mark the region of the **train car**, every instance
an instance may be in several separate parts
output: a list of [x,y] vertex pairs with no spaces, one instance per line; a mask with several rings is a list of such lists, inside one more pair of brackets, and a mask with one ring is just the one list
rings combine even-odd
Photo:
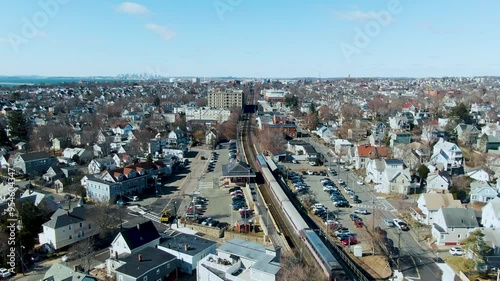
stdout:
[[258,165],[261,169],[268,168],[267,162],[266,161],[262,155],[257,155],[256,157],[256,161]]
[[282,205],[282,209],[285,215],[291,224],[293,225],[295,233],[299,236],[300,236],[301,232],[303,229],[307,229],[309,227],[305,221],[295,207],[292,202],[288,201],[284,201]]
[[290,201],[288,197],[274,177],[274,176],[271,171],[267,168],[268,169],[262,169],[262,174],[268,185],[271,192],[280,205],[281,206],[283,201]]
[[319,263],[320,266],[329,280],[333,280],[335,272],[342,272],[343,270],[341,266],[337,260],[323,242],[315,231],[311,229],[304,229],[302,232],[305,243],[315,258]]

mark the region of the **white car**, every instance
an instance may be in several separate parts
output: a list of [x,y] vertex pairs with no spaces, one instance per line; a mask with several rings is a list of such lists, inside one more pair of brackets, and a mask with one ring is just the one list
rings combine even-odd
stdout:
[[384,219],[384,223],[389,227],[394,227],[395,225],[393,221],[393,220],[388,219]]
[[323,209],[324,207],[325,206],[321,203],[317,203],[313,205],[312,208],[315,209]]
[[311,161],[308,163],[312,166],[316,166],[318,164],[315,162]]
[[357,183],[359,185],[364,185],[364,182],[362,180],[358,180]]
[[294,158],[291,162],[295,164],[296,164],[300,163],[295,159]]
[[307,173],[309,175],[313,175],[314,173],[312,170],[308,170]]
[[409,230],[408,224],[404,221],[399,219],[394,219],[393,222],[395,225],[396,226],[400,229],[405,231]]
[[8,269],[4,268],[0,268],[0,277],[2,278],[6,278],[11,276],[12,274]]
[[354,212],[354,213],[366,215],[369,214],[368,210],[364,209],[356,209]]
[[456,256],[462,256],[464,253],[462,249],[463,248],[458,247],[454,247],[449,250],[449,251],[451,255]]

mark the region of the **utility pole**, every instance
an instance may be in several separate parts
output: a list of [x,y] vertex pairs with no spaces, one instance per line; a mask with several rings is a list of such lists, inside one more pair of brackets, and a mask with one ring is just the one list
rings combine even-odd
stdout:
[[401,251],[400,246],[401,238],[400,240],[401,232],[402,231],[398,230],[398,254],[397,267],[399,272],[400,270],[400,255]]
[[376,213],[375,205],[375,201],[376,200],[372,199],[372,205],[373,209],[372,218],[372,235],[376,234],[375,233],[375,211]]

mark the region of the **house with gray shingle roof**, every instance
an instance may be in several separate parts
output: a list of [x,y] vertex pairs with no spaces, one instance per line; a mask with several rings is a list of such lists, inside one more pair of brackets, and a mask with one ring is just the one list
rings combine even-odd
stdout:
[[47,169],[51,166],[52,162],[48,152],[31,152],[33,153],[18,154],[13,160],[13,168],[24,174],[33,175],[41,174],[47,171]]
[[440,246],[457,245],[479,226],[479,224],[474,210],[465,208],[441,208],[434,217],[434,222],[432,225],[432,235],[435,240],[436,245]]
[[42,280],[43,281],[97,281],[98,279],[77,270],[66,265],[59,263],[55,263],[47,270]]
[[82,206],[75,206],[71,211],[59,209],[51,216],[51,219],[43,224],[43,232],[38,234],[39,238],[40,244],[48,244],[55,250],[71,245],[100,233],[99,227],[88,220],[89,213],[87,208]]
[[231,180],[231,182],[236,183],[245,182],[250,178],[254,178],[256,177],[255,173],[251,167],[246,163],[244,162],[233,161],[226,164],[222,165],[222,176]]
[[153,247],[148,247],[136,253],[120,259],[119,261],[121,265],[115,269],[115,280],[124,281],[173,280],[176,280],[178,262],[177,257],[173,255]]

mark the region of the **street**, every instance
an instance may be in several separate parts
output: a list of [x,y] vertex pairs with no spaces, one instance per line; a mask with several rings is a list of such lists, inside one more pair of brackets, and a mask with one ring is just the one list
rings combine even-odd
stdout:
[[[339,166],[335,164],[337,158],[334,154],[325,165],[327,167],[331,164],[338,173],[338,177],[332,177],[332,179],[341,179],[345,181],[349,187],[353,189],[362,201],[362,204],[354,204],[352,208],[365,208],[372,212],[371,219],[367,217],[366,224],[374,227],[379,226],[387,231],[387,237],[393,241],[395,248],[400,244],[400,268],[405,277],[417,280],[441,280],[442,272],[435,262],[436,257],[425,243],[418,241],[416,233],[412,230],[405,232],[400,232],[400,238],[396,228],[390,228],[385,226],[384,219],[391,219],[400,218],[398,210],[386,199],[381,197],[377,197],[371,186],[366,184],[360,185],[356,182],[359,178],[353,171],[343,171]],[[334,152],[316,141],[311,136],[308,141],[318,152],[323,154],[328,159],[327,155]],[[397,269],[397,257],[393,259],[393,269]]]

